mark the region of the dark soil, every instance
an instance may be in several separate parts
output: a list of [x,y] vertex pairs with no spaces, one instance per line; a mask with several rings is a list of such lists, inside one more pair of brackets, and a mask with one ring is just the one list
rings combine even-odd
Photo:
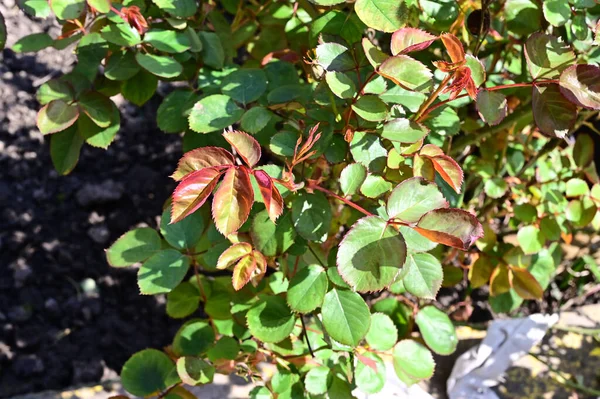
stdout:
[[161,133],[156,126],[154,114],[161,99],[156,97],[141,109],[125,104],[121,105],[122,125],[117,139],[107,151],[85,146],[78,165],[69,176],[59,176],[53,169],[49,154],[49,140],[41,135],[35,126],[35,118],[39,105],[34,97],[38,86],[47,80],[71,69],[73,60],[70,49],[60,52],[50,49],[34,55],[20,55],[7,48],[19,38],[33,32],[46,31],[58,36],[54,21],[30,20],[14,5],[14,0],[2,0],[0,10],[8,22],[9,42],[0,59],[0,397],[93,382],[115,375],[132,353],[147,347],[159,347],[169,344],[179,323],[166,317],[163,298],[138,295],[135,269],[113,269],[105,262],[104,249],[123,233],[140,223],[155,227],[157,216],[174,185],[168,177],[181,153],[179,137]]

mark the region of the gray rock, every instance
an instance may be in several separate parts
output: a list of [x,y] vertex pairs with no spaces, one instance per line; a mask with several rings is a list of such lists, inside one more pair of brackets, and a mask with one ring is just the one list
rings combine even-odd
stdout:
[[86,207],[93,205],[103,204],[119,200],[123,196],[124,188],[122,184],[114,182],[113,180],[109,179],[100,184],[96,184],[86,183],[76,194],[77,201],[81,206]]
[[108,241],[110,235],[109,231],[106,226],[102,225],[97,225],[99,226],[94,226],[89,229],[88,230],[88,236],[94,241],[99,244],[106,244]]

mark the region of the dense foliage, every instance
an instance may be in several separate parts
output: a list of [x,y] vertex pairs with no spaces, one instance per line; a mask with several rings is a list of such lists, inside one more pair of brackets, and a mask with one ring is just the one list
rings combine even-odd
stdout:
[[[600,186],[594,163],[593,121],[600,106],[599,6],[595,0],[481,0],[327,0],[268,1],[124,0],[19,0],[22,10],[41,19],[54,14],[63,26],[60,38],[41,33],[21,38],[12,48],[19,53],[47,48],[74,49],[79,61],[71,73],[48,82],[39,89],[38,130],[49,136],[53,166],[64,175],[75,169],[82,145],[107,148],[120,130],[120,114],[111,97],[119,94],[138,106],[152,98],[160,81],[174,83],[157,111],[157,126],[166,133],[182,134],[185,152],[171,177],[179,183],[164,209],[159,230],[144,226],[125,233],[106,252],[112,267],[139,265],[138,286],[143,295],[167,294],[167,314],[185,320],[169,348],[139,351],[124,365],[121,375],[125,390],[137,396],[189,397],[184,386],[211,383],[214,373],[234,373],[257,380],[259,362],[274,362],[279,372],[252,392],[253,397],[350,397],[354,387],[371,394],[382,390],[388,365],[409,385],[433,376],[433,354],[450,355],[458,343],[452,320],[434,301],[440,287],[466,283],[463,320],[468,319],[468,293],[489,283],[491,309],[499,313],[514,311],[525,300],[541,299],[562,259],[560,242],[570,242],[575,232],[590,225],[600,229]],[[0,23],[0,44],[6,34]]]

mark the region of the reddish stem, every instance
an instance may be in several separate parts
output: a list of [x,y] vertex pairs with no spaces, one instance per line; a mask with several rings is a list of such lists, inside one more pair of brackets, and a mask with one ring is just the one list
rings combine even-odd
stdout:
[[[543,80],[534,82],[520,83],[501,85],[496,86],[489,88],[484,89],[490,91],[495,91],[513,88],[522,87],[528,87],[539,84],[544,84],[557,83],[560,81],[553,79]],[[452,99],[448,99],[437,103],[425,110],[419,118],[419,120],[423,120],[427,115],[436,109],[452,101],[468,96],[468,94],[464,93]]]
[[343,202],[348,205],[359,211],[367,216],[373,216],[373,214],[351,201],[334,193],[331,191],[320,186],[312,181],[308,181],[307,187],[314,190],[320,191]]

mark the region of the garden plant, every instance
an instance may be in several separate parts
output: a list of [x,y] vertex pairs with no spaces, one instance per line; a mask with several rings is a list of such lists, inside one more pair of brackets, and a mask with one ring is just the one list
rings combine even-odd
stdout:
[[[165,202],[160,225],[128,230],[105,251],[111,267],[137,267],[140,295],[166,295],[166,312],[182,324],[169,347],[146,349],[133,355],[120,372],[123,386],[130,395],[188,399],[188,386],[210,384],[215,373],[237,374],[257,383],[252,398],[351,397],[354,389],[373,394],[384,388],[387,366],[408,386],[433,376],[434,355],[452,355],[458,344],[454,323],[467,321],[471,313],[470,295],[477,290],[489,293],[489,304],[495,313],[511,313],[528,301],[544,301],[563,259],[561,243],[570,243],[576,231],[600,228],[600,185],[593,154],[600,99],[600,4],[594,0],[294,0],[19,0],[21,10],[37,18],[57,18],[63,28],[60,38],[41,33],[21,38],[12,48],[17,52],[35,52],[49,47],[77,54],[74,70],[40,86],[37,126],[48,137],[53,165],[60,174],[74,173],[83,145],[106,148],[120,135],[120,112],[111,98],[118,95],[141,107],[161,85],[170,87],[155,115],[159,129],[182,141],[183,153],[172,175],[178,186]],[[460,287],[460,301],[448,309],[435,302],[440,287]],[[267,362],[278,368],[269,380],[262,380],[259,364]],[[0,22],[0,46],[7,34]],[[583,263],[600,275],[590,259]]]

